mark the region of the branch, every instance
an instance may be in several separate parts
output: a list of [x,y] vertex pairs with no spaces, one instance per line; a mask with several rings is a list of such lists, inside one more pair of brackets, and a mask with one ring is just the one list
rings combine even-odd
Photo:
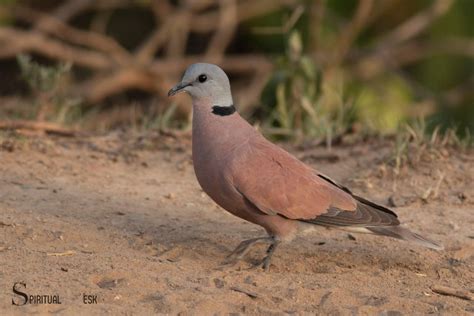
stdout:
[[244,111],[255,102],[258,100],[269,78],[271,73],[270,69],[260,69],[262,70],[257,70],[249,84],[243,89],[241,93],[237,95],[238,101],[239,110]]
[[340,32],[340,36],[334,50],[335,56],[331,64],[334,66],[340,63],[345,57],[351,46],[353,42],[357,37],[360,32],[365,26],[369,20],[370,14],[372,10],[373,4],[373,0],[359,0],[359,4],[355,13],[350,23],[348,23],[344,30]]
[[[236,24],[277,10],[285,4],[289,6],[299,2],[296,0],[288,0],[284,1],[270,0],[244,0],[239,2],[237,9],[237,13]],[[219,13],[214,11],[210,11],[212,12],[195,15],[191,22],[191,27],[194,32],[205,33],[212,31],[216,28],[216,22],[219,18]]]
[[[93,2],[93,0],[69,0],[55,9],[52,13],[53,16],[62,21],[66,22],[89,7]],[[44,21],[40,21],[37,26],[39,27],[42,22]]]
[[359,60],[354,67],[355,73],[362,78],[372,78],[385,71],[387,67],[393,69],[399,68],[406,65],[431,56],[444,54],[449,55],[456,55],[474,58],[474,40],[467,38],[449,38],[436,42],[422,43],[412,42],[387,50],[381,50]]
[[131,68],[127,68],[125,69],[121,69],[113,74],[106,77],[97,77],[88,81],[77,87],[75,93],[82,96],[86,101],[93,103],[99,102],[109,96],[134,88],[154,93],[161,92],[156,82],[160,79],[153,75],[142,70]]
[[151,1],[151,7],[153,14],[154,12],[156,28],[152,33],[140,46],[135,52],[135,56],[139,64],[145,64],[152,61],[157,51],[164,45],[166,40],[168,40],[171,26],[175,22],[176,10],[166,1]]
[[311,4],[309,13],[310,17],[309,23],[310,27],[310,31],[309,34],[310,38],[309,42],[310,48],[310,53],[316,55],[320,49],[321,50],[323,45],[321,45],[320,39],[322,27],[323,22],[325,13],[326,5],[324,0],[316,0]]
[[[221,63],[220,62],[221,67],[230,72],[241,73],[247,73],[256,71],[258,69],[272,69],[273,65],[268,59],[262,55],[241,55],[235,56],[229,55],[231,56],[225,56]],[[154,73],[180,73],[190,64],[197,60],[201,60],[204,62],[214,63],[216,61],[212,58],[208,59],[204,56],[193,55],[195,56],[187,56],[179,59],[157,60],[154,62],[150,68]]]
[[14,120],[16,121],[0,121],[0,129],[13,130],[23,129],[27,129],[41,131],[51,134],[54,134],[62,136],[67,136],[71,137],[80,134],[78,131],[70,129],[65,128],[60,125],[54,123],[38,121]]
[[457,105],[461,104],[466,100],[470,99],[474,99],[474,91],[472,88],[474,85],[474,77],[470,78],[458,86],[451,89],[443,93],[442,97],[448,104],[453,105]]
[[155,22],[158,26],[161,20],[165,20],[173,14],[174,9],[172,5],[170,4],[168,0],[164,0],[166,1],[151,1],[150,3],[151,9],[155,17]]
[[212,58],[221,59],[223,54],[231,41],[237,27],[237,8],[235,0],[223,0],[219,2],[220,10],[220,16],[216,31],[207,48],[206,54],[207,58]]
[[171,21],[167,21],[161,25],[160,28],[156,28],[149,38],[137,49],[135,53],[135,57],[138,63],[143,64],[149,63],[153,60],[154,56],[159,49],[164,45],[166,41],[169,37],[169,33],[170,25]]
[[173,23],[170,23],[168,31],[169,31],[168,44],[166,48],[166,56],[173,58],[180,57],[184,55],[186,49],[187,39],[189,34],[191,30],[191,26],[190,21],[193,20],[193,15],[187,10],[184,9],[175,15]]
[[408,64],[430,56],[442,54],[449,54],[469,57],[474,58],[474,40],[466,38],[447,38],[437,42],[419,43],[420,42],[409,43],[401,46],[394,51],[395,58],[393,61],[395,66],[397,66]]
[[45,36],[40,33],[34,32],[22,31],[7,27],[2,27],[0,30],[0,58],[15,56],[20,53],[33,52],[55,59],[67,61],[86,67],[94,69],[106,69],[113,67],[113,62],[105,55],[85,49],[80,48],[76,48]]
[[305,5],[298,5],[293,11],[289,17],[284,23],[284,24],[279,26],[255,27],[251,29],[254,33],[259,34],[273,35],[276,34],[285,34],[292,30],[295,25],[304,13],[305,9]]
[[462,290],[454,289],[449,287],[437,285],[433,285],[431,288],[432,291],[439,294],[444,295],[452,296],[463,299],[471,301],[474,301],[474,294],[466,290]]
[[[86,9],[95,9],[105,7],[115,8],[133,4],[133,0],[113,0],[96,2],[89,0],[69,0],[55,10],[51,15],[37,10],[19,6],[12,11],[15,17],[32,24],[33,29],[25,30],[8,27],[0,27],[0,57],[12,57],[20,53],[31,52],[56,60],[68,61],[93,71],[94,77],[82,83],[74,90],[88,101],[97,102],[111,95],[133,88],[163,94],[167,91],[168,82],[191,63],[200,60],[221,64],[223,68],[230,72],[254,75],[254,92],[245,95],[245,99],[256,98],[264,83],[262,78],[272,69],[271,61],[260,55],[224,56],[226,48],[231,40],[239,22],[280,8],[284,5],[298,3],[298,0],[263,0],[259,1],[247,0],[210,0],[198,2],[190,1],[180,7],[170,6],[168,1],[153,1],[152,6],[156,22],[156,31],[133,53],[129,52],[113,39],[103,34],[85,30],[81,30],[67,24],[67,20]],[[198,32],[215,32],[204,55],[184,57],[188,37],[191,31],[195,31],[194,24],[198,25]],[[155,53],[167,42],[166,54],[168,58],[154,61]],[[217,25],[212,17],[219,18]],[[0,5],[0,14],[5,12]]]
[[436,0],[431,7],[417,14],[410,18],[386,35],[384,39],[380,40],[378,45],[379,49],[385,47],[393,47],[418,35],[431,25],[437,18],[445,14],[451,7],[455,0]]
[[124,64],[128,63],[131,57],[127,50],[126,50],[112,38],[98,33],[79,30],[66,24],[60,20],[50,15],[25,7],[17,6],[11,10],[14,16],[28,22],[37,23],[36,29],[46,33],[51,34],[65,41],[91,48],[110,54],[115,58],[117,62]]

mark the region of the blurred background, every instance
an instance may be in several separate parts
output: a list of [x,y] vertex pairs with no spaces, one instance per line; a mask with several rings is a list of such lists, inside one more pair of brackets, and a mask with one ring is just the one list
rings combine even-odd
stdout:
[[101,133],[115,128],[150,129],[190,129],[190,99],[184,96],[168,99],[165,94],[179,79],[188,64],[205,61],[218,64],[229,74],[237,107],[241,113],[270,137],[301,142],[306,140],[330,142],[348,134],[367,135],[394,135],[410,126],[430,135],[448,131],[461,140],[471,142],[474,129],[474,23],[472,19],[474,1],[469,0],[138,0],[29,0],[0,0],[0,128],[11,126],[47,126],[60,130],[77,129]]

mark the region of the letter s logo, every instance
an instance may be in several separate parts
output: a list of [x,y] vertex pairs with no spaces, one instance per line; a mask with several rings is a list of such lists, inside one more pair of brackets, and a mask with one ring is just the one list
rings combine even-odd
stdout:
[[26,284],[23,282],[15,282],[13,286],[13,292],[17,295],[23,297],[23,301],[24,300],[22,303],[18,302],[14,302],[16,301],[13,299],[12,300],[12,305],[20,306],[25,305],[28,301],[28,295],[18,289],[19,285],[23,286],[26,290]]

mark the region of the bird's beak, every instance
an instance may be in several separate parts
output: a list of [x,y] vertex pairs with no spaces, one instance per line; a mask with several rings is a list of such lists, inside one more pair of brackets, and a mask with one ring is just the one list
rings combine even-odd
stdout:
[[181,82],[168,91],[168,97],[174,96],[175,95],[179,93],[184,91],[183,89],[188,86],[193,85],[190,83],[185,83]]

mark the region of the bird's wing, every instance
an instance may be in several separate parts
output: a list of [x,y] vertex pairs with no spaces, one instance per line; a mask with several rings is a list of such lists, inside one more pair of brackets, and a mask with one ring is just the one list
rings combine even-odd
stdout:
[[257,140],[250,141],[246,146],[241,146],[236,154],[232,164],[232,177],[235,188],[251,203],[264,213],[271,215],[279,215],[289,218],[327,226],[385,226],[398,224],[395,213],[375,204],[353,195],[348,189],[338,185],[330,179],[317,173],[282,149],[262,138]]
[[315,174],[313,170],[282,149],[262,138],[250,141],[246,146],[241,146],[236,154],[232,166],[232,177],[235,188],[262,212],[269,214],[278,214],[291,219],[312,219],[327,212],[331,207],[346,211],[355,211],[357,204],[350,194],[329,183]]
[[318,176],[334,186],[351,195],[357,202],[356,210],[349,212],[335,208],[331,208],[325,213],[313,219],[305,220],[307,222],[327,226],[358,226],[362,227],[387,226],[395,226],[400,224],[397,217],[396,213],[387,208],[367,200],[354,194],[347,188],[338,184],[333,180],[325,175],[317,173]]

